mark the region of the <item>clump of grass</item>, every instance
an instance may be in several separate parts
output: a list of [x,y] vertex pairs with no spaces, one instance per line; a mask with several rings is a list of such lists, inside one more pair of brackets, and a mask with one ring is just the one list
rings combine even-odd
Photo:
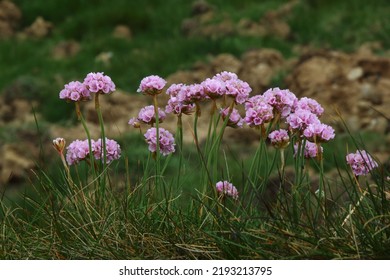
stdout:
[[[54,144],[62,160],[55,175],[42,168],[37,171],[29,189],[22,193],[13,194],[6,189],[1,193],[0,208],[0,258],[5,259],[126,259],[131,258],[154,259],[251,259],[255,258],[268,259],[360,259],[387,258],[389,245],[389,228],[388,171],[364,161],[360,165],[369,169],[365,176],[358,174],[343,161],[336,161],[338,175],[328,178],[323,163],[334,159],[327,149],[327,141],[333,138],[320,133],[314,137],[310,135],[310,124],[295,126],[295,118],[304,102],[287,90],[271,89],[265,93],[248,99],[249,88],[232,73],[223,72],[199,85],[171,85],[166,91],[170,95],[168,105],[176,115],[178,122],[175,138],[175,153],[165,146],[174,144],[165,140],[163,116],[157,108],[163,105],[160,99],[165,81],[153,75],[142,81],[140,87],[154,108],[154,120],[140,113],[132,124],[144,131],[150,126],[156,130],[155,138],[140,134],[135,147],[126,142],[127,149],[138,149],[140,161],[123,149],[122,158],[109,160],[113,153],[108,140],[102,143],[99,153],[88,133],[88,127],[76,105],[77,116],[84,124],[87,138],[83,153],[76,153],[76,161],[69,154],[73,149],[68,145],[66,159],[64,141],[57,138]],[[233,126],[239,134],[243,122],[258,131],[258,146],[244,163],[236,153],[234,160],[227,156],[226,147],[223,143],[226,127]],[[208,118],[209,128],[205,140],[201,142],[197,131],[199,118]],[[305,108],[316,125],[322,109],[311,100],[312,107]],[[180,123],[189,113],[194,114],[194,122],[189,132]],[[280,129],[287,129],[282,142],[269,133]],[[185,144],[182,139],[183,133],[193,133],[194,144]],[[365,149],[350,134],[351,149]],[[244,105],[245,121],[241,120],[234,109]],[[277,96],[289,96],[294,102],[281,101]],[[104,97],[101,91],[94,91],[103,98],[115,98],[115,93]],[[315,141],[310,151],[305,148],[309,140]],[[141,139],[149,140],[149,153]],[[316,169],[315,176],[310,171],[309,164]],[[101,129],[105,124],[101,116]]]

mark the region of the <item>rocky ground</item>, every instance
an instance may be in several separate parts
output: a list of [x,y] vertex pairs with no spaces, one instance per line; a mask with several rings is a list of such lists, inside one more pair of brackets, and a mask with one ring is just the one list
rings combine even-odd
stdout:
[[[382,47],[376,42],[363,45],[360,49],[353,53],[296,47],[296,58],[286,59],[277,49],[257,49],[246,52],[239,58],[227,53],[210,58],[208,62],[195,63],[190,70],[173,73],[167,77],[168,83],[194,83],[199,82],[221,71],[229,71],[237,73],[240,78],[250,84],[254,94],[262,93],[283,77],[283,84],[297,95],[311,97],[319,101],[326,108],[325,122],[332,124],[340,132],[344,131],[341,118],[345,121],[351,131],[372,131],[383,135],[385,142],[372,151],[383,162],[388,161],[390,152],[390,113],[388,109],[390,102],[390,56],[379,56],[374,53]],[[70,141],[80,138],[86,138],[81,125],[63,126],[56,124],[47,124],[38,114],[34,115],[31,108],[37,104],[14,93],[18,87],[17,83],[4,90],[0,95],[0,149],[1,153],[0,168],[0,185],[22,182],[32,169],[36,167],[40,153],[40,138],[42,142],[43,152],[55,156],[51,146],[51,138],[63,137]],[[270,32],[276,33],[283,38],[289,36],[289,27],[281,19],[295,4],[294,0],[279,10],[268,14],[262,21],[253,22],[243,19],[237,27],[227,20],[224,24],[213,25],[211,19],[215,8],[202,1],[193,7],[193,17],[183,22],[182,29],[185,36],[220,36],[225,33],[234,32],[256,36]],[[135,130],[126,124],[130,117],[136,116],[140,108],[149,104],[151,100],[141,95],[120,90],[110,96],[102,99],[107,135],[113,138]],[[47,36],[54,26],[40,17],[27,28],[21,31],[17,29],[21,14],[17,7],[10,1],[0,1],[0,37],[18,36],[22,38]],[[58,59],[71,57],[81,48],[77,42],[69,41],[53,48],[53,58]],[[92,136],[97,138],[99,132],[97,116],[91,103],[82,108],[90,125]],[[257,138],[251,129],[244,129],[238,138],[237,133],[227,132],[228,138],[235,142],[249,144]],[[131,37],[131,31],[122,25],[114,31],[114,36]],[[200,136],[205,135],[206,118],[200,118]],[[174,130],[176,119],[166,120],[165,126]],[[191,132],[185,135],[185,141],[192,141]],[[41,125],[39,133],[36,128],[35,117]],[[191,116],[185,120],[191,123]]]

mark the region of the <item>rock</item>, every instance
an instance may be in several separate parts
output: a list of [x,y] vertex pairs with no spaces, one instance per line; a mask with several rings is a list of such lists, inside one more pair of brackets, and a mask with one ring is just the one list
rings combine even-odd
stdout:
[[53,28],[53,24],[50,22],[46,21],[41,17],[37,17],[35,21],[28,27],[24,30],[24,32],[28,37],[33,38],[41,39],[47,37],[51,32]]
[[0,39],[4,38],[8,38],[14,35],[15,31],[19,24],[22,14],[20,10],[13,2],[4,0],[0,2]]
[[124,25],[117,25],[114,30],[113,33],[113,37],[116,38],[130,40],[132,38],[132,34],[131,30],[128,26]]
[[73,57],[79,53],[81,49],[81,47],[79,43],[73,40],[68,40],[70,41],[64,41],[60,42],[53,48],[52,53],[52,57],[55,59],[64,59]]
[[209,4],[209,3],[204,0],[197,0],[192,4],[191,11],[191,15],[196,16],[196,15],[200,15],[204,14],[213,10],[213,6]]
[[347,77],[348,80],[353,81],[358,79],[362,77],[363,75],[363,69],[360,67],[354,67],[356,68],[351,69],[348,74]]
[[102,52],[96,56],[95,61],[104,64],[105,66],[109,66],[111,64],[111,60],[113,56],[113,53],[111,52]]
[[238,73],[242,65],[240,60],[237,59],[237,58],[230,54],[220,54],[211,61],[211,68],[212,70],[215,74],[223,71],[227,71],[231,72]]

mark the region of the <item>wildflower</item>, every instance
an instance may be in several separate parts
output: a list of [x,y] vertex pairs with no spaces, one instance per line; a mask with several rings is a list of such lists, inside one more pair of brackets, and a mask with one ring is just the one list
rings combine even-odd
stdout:
[[[129,120],[128,124],[129,124],[136,128],[142,123],[150,125],[153,125],[156,121],[155,113],[155,109],[153,105],[143,107],[140,111],[137,118],[133,118]],[[166,115],[164,111],[159,108],[158,107],[158,111],[159,123],[162,123],[166,117]]]
[[230,79],[225,82],[226,91],[226,95],[234,97],[236,103],[239,104],[243,104],[248,99],[249,95],[252,90],[248,83],[245,82],[239,79]]
[[290,139],[287,130],[281,129],[280,130],[276,130],[272,132],[268,135],[269,140],[270,138],[271,143],[275,148],[282,149],[286,148],[289,145],[290,141]]
[[60,99],[64,99],[68,101],[74,101],[74,102],[90,100],[91,98],[90,92],[83,83],[82,83],[78,81],[73,81],[65,85],[63,90],[61,90],[59,95]]
[[199,84],[193,84],[191,85],[187,85],[183,86],[177,94],[178,100],[183,103],[186,104],[191,104],[198,101],[204,101],[202,100],[209,98],[206,94],[203,86]]
[[[165,128],[159,128],[159,149],[162,155],[166,156],[167,155],[174,152],[175,150],[175,145],[173,136],[169,131],[164,129]],[[157,141],[156,128],[152,127],[152,128],[148,129],[146,133],[144,135],[146,141],[149,145],[149,151],[154,153],[155,152],[156,152],[157,145]]]
[[351,166],[353,173],[357,176],[363,175],[367,175],[371,170],[377,167],[378,167],[378,163],[364,150],[357,150],[356,153],[351,153],[346,156],[346,160],[349,165]]
[[330,126],[325,124],[319,123],[312,123],[307,126],[303,132],[303,134],[308,140],[316,143],[327,142],[335,137],[335,133],[334,129]]
[[212,99],[216,99],[222,97],[226,92],[226,87],[224,82],[218,79],[214,78],[210,79],[211,78],[208,78],[200,84],[203,86],[205,94],[210,98]]
[[137,91],[137,92],[141,92],[145,94],[151,95],[155,95],[161,93],[162,89],[166,86],[166,81],[162,78],[156,75],[152,75],[146,77],[142,79],[139,87]]
[[[318,156],[318,145],[312,142],[308,141],[307,140],[305,145],[304,152],[304,157],[307,158],[314,158]],[[296,156],[298,152],[298,146],[297,142],[294,146],[294,156]],[[320,152],[322,155],[323,151],[323,149],[321,146],[320,148]]]
[[[227,123],[227,126],[234,127],[232,128],[242,127],[244,121],[240,115],[237,109],[233,108],[229,117],[229,119]],[[220,109],[220,113],[222,117],[223,120],[225,120],[229,113],[230,107],[224,109]]]
[[291,112],[298,100],[294,93],[293,93],[287,89],[282,90],[278,88],[271,88],[266,91],[263,95],[264,96],[264,100],[274,108],[274,114],[279,113],[282,118],[286,118]]
[[237,80],[238,78],[237,74],[233,73],[234,72],[223,71],[223,72],[216,74],[213,78],[213,79],[217,79],[223,82],[225,82],[231,80]]
[[178,115],[183,114],[189,115],[190,114],[194,111],[195,107],[195,105],[190,103],[188,104],[182,102],[177,98],[179,97],[171,96],[168,101],[166,106],[165,111],[167,113],[173,113]]
[[57,138],[53,140],[53,144],[54,148],[58,151],[59,154],[63,154],[64,149],[66,144],[66,142],[64,138]]
[[88,140],[80,141],[82,140],[75,140],[67,147],[66,160],[69,165],[77,164],[79,162],[85,159],[89,154],[89,147]]
[[216,186],[217,192],[221,194],[222,195],[226,195],[231,197],[234,199],[238,199],[238,192],[235,186],[227,181],[220,181],[216,183]]
[[307,110],[319,117],[321,116],[324,111],[323,107],[315,100],[311,98],[304,97],[299,99],[295,107],[295,110],[299,110],[299,109],[303,110]]
[[113,92],[116,88],[115,85],[109,76],[105,75],[104,74],[103,72],[100,72],[96,73],[89,73],[84,80],[84,84],[89,91],[95,93],[109,94]]
[[177,84],[171,84],[171,86],[166,90],[166,94],[167,94],[172,97],[173,95],[173,97],[177,97],[178,94],[185,85],[181,83]]
[[[106,162],[109,163],[113,161],[114,160],[119,159],[121,152],[120,145],[114,140],[113,140],[106,138],[105,142],[106,148]],[[102,150],[103,142],[102,144],[102,139],[98,139],[98,140],[94,142],[93,149],[94,158],[98,160],[103,158],[104,154]]]
[[270,121],[273,117],[273,110],[272,106],[267,103],[264,99],[263,96],[257,95],[256,95],[247,100],[246,104],[245,102],[246,115],[244,119],[246,123],[250,126],[259,126]]
[[298,109],[293,113],[290,114],[286,119],[287,124],[289,125],[290,129],[297,130],[302,132],[311,124],[320,124],[320,122],[317,116],[318,115],[313,114],[311,111],[302,109]]

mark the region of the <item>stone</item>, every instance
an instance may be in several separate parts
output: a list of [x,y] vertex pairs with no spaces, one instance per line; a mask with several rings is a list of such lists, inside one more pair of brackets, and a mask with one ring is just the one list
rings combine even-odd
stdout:
[[24,30],[24,32],[28,37],[32,38],[41,39],[47,37],[51,32],[54,26],[51,22],[45,20],[41,17],[37,17],[35,21],[28,27]]
[[114,30],[113,33],[113,37],[116,38],[130,40],[132,38],[132,34],[131,30],[128,26],[124,25],[117,25]]
[[347,77],[348,80],[353,81],[358,79],[362,77],[364,72],[363,73],[363,69],[360,67],[356,67],[352,69],[351,69],[348,74]]

